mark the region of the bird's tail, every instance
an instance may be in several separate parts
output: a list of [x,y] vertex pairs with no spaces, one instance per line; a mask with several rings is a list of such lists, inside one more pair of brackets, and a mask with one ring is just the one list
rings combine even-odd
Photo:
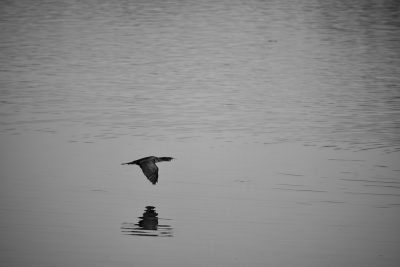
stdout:
[[121,165],[132,165],[137,163],[136,159],[135,161],[130,162],[126,163],[122,163]]

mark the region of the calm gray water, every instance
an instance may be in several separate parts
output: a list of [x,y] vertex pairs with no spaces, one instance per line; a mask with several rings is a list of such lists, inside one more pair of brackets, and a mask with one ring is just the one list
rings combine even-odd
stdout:
[[[394,0],[317,1],[203,0],[129,1],[125,0],[47,1],[0,1],[0,105],[1,183],[0,266],[273,266],[398,266],[400,259],[399,209],[400,205],[400,4]],[[155,187],[146,181],[139,168],[119,166],[123,162],[152,154],[177,157],[176,162],[160,163],[160,183]]]

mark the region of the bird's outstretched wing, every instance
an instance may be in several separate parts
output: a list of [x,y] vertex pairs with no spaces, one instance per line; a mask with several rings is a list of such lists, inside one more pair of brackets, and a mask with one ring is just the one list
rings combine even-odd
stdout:
[[145,161],[139,165],[142,170],[144,174],[152,184],[156,184],[158,180],[158,168],[154,162],[150,161]]

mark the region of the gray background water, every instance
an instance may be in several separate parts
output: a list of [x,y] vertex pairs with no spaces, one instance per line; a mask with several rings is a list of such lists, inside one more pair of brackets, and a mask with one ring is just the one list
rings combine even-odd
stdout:
[[[396,1],[316,1],[241,1],[237,0],[167,1],[34,1],[0,1],[0,69],[1,217],[0,266],[244,266],[379,266],[398,266],[400,259],[399,207],[400,93],[400,4]],[[177,157],[173,163],[160,163],[160,183],[155,187],[148,183],[138,168],[123,167],[118,164],[152,154]],[[146,206],[154,206],[159,215],[159,231],[139,232],[173,238],[155,238],[126,235],[126,227],[135,228]]]

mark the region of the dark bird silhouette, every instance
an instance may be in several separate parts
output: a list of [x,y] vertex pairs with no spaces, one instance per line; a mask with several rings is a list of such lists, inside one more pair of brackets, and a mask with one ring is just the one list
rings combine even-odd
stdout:
[[142,170],[144,174],[153,185],[157,184],[158,178],[158,168],[156,164],[154,163],[165,161],[170,161],[174,158],[170,157],[160,157],[151,156],[143,158],[130,162],[126,163],[122,163],[122,165],[132,165],[134,164],[139,166]]

